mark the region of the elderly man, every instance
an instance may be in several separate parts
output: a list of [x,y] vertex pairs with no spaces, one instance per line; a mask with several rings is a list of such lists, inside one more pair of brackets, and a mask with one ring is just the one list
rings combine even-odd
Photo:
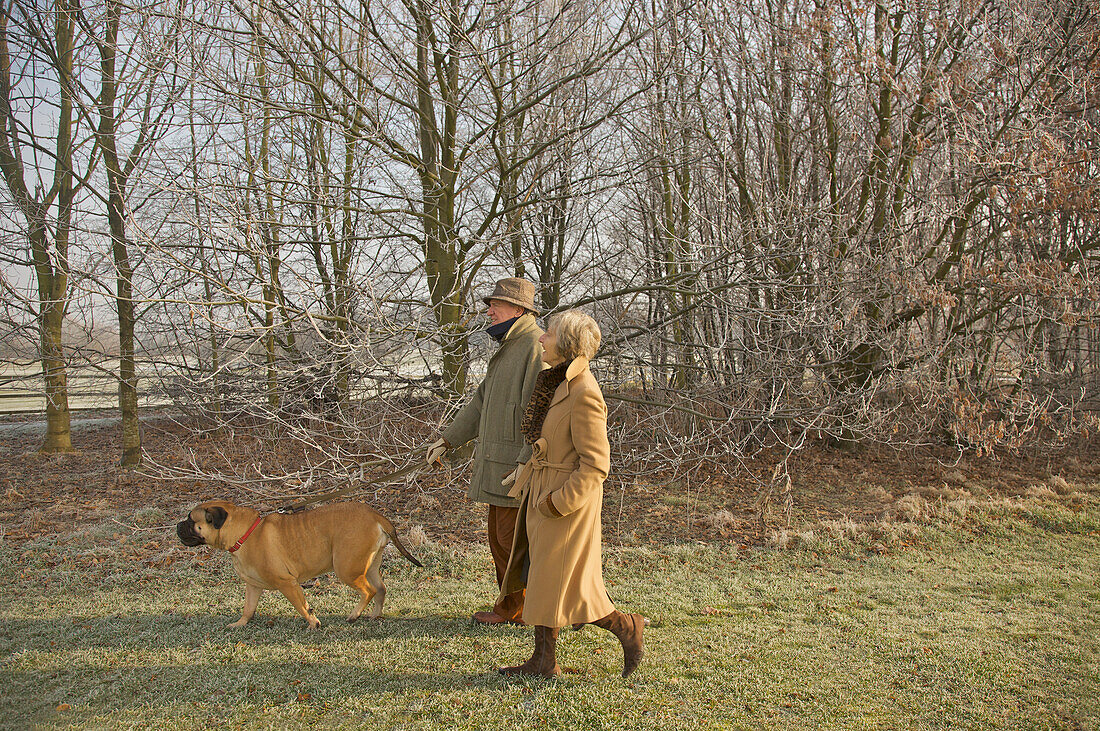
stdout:
[[[535,285],[521,277],[498,280],[492,294],[483,299],[488,307],[487,315],[491,324],[486,332],[501,345],[490,358],[485,378],[439,439],[427,447],[428,464],[438,461],[448,449],[478,439],[468,496],[474,501],[488,504],[488,542],[495,566],[498,589],[508,565],[517,518],[518,500],[508,496],[517,468],[531,457],[531,448],[523,439],[520,422],[539,373],[543,367],[539,339],[543,333],[536,323]],[[513,593],[499,597],[492,610],[475,612],[472,619],[483,624],[522,623],[524,590]]]

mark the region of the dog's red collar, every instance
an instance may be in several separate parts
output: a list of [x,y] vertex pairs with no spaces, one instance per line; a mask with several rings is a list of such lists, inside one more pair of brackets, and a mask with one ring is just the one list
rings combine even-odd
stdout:
[[237,551],[253,531],[263,519],[264,516],[260,515],[252,525],[234,545],[227,550],[231,553]]

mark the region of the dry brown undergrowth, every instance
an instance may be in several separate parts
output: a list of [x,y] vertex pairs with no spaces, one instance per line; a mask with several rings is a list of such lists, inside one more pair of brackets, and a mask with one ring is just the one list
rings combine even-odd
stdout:
[[[613,474],[606,487],[604,510],[605,541],[610,545],[694,541],[728,541],[737,543],[787,545],[814,535],[836,538],[863,533],[887,545],[905,545],[915,532],[908,525],[939,517],[981,501],[1030,497],[1057,499],[1072,505],[1080,501],[1079,485],[1100,482],[1100,440],[1060,451],[977,459],[925,452],[902,453],[883,449],[866,449],[856,454],[814,447],[792,457],[788,466],[793,492],[789,525],[785,515],[772,510],[766,523],[760,522],[757,506],[758,484],[774,467],[767,454],[744,463],[736,478],[717,477],[712,466],[671,476],[658,473],[639,478]],[[193,503],[218,496],[264,509],[278,508],[280,501],[236,487],[191,479],[159,479],[117,469],[117,426],[84,429],[73,437],[79,452],[62,456],[39,455],[37,437],[9,436],[0,441],[0,529],[5,540],[21,542],[43,535],[70,533],[84,525],[116,520],[125,534],[128,520],[139,511],[150,511],[164,520],[163,528],[144,532],[139,539],[168,549],[175,541],[173,525]],[[444,543],[480,542],[484,537],[484,509],[465,498],[465,470],[450,469],[424,475],[411,484],[373,487],[354,495],[389,516],[404,531],[415,531],[418,539]],[[270,460],[271,447],[250,436],[198,437],[166,421],[148,421],[145,430],[145,449],[163,464],[184,464],[191,454],[215,471],[220,460]],[[285,466],[302,457],[286,445],[278,456]]]

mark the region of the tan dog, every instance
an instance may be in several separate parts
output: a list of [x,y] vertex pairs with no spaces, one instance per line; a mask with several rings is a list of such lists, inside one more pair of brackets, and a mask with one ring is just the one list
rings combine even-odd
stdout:
[[241,618],[228,627],[242,627],[252,618],[264,590],[279,590],[314,629],[321,625],[309,607],[300,583],[332,570],[339,579],[360,593],[361,601],[347,620],[356,621],[373,597],[375,605],[371,618],[381,617],[386,588],[379,571],[384,547],[391,541],[401,554],[417,567],[422,565],[401,543],[391,522],[368,506],[357,503],[338,503],[299,513],[261,515],[258,511],[217,499],[197,505],[177,527],[177,533],[184,546],[206,545],[230,551],[234,569],[246,585],[246,596]]

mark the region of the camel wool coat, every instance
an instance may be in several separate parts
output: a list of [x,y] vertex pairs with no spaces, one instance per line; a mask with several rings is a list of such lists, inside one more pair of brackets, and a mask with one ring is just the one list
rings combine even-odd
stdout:
[[601,557],[603,484],[610,469],[610,450],[607,432],[607,409],[602,393],[584,358],[577,358],[567,367],[566,376],[553,395],[540,435],[512,490],[521,500],[510,560],[501,586],[502,597],[526,587],[523,619],[527,624],[558,628],[569,624],[593,622],[609,615],[615,610],[603,583]]

